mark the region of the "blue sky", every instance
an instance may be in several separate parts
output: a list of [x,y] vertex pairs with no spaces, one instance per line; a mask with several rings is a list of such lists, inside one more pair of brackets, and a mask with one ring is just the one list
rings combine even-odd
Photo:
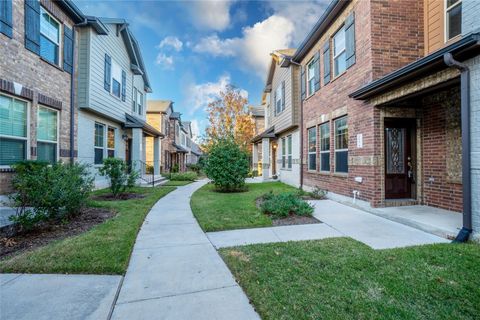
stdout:
[[299,44],[326,8],[329,0],[293,1],[172,1],[151,0],[145,1],[106,0],[102,1],[76,0],[75,2],[85,14],[103,17],[113,17],[126,19],[140,44],[153,90],[148,99],[167,99],[175,101],[174,108],[182,114],[182,120],[191,120],[196,134],[202,134],[207,124],[205,108],[227,84],[232,84],[244,90],[251,105],[259,104],[269,61],[269,53],[276,49],[294,47]]

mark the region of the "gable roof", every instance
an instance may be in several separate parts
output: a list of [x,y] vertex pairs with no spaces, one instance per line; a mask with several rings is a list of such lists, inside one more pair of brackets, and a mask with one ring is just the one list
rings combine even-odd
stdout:
[[117,26],[117,32],[120,32],[126,46],[127,52],[130,58],[131,65],[131,69],[135,75],[141,75],[143,79],[145,91],[150,93],[152,91],[140,48],[136,39],[129,29],[129,25],[125,19],[115,18],[108,18],[91,16],[87,16],[85,21],[87,26],[91,27],[100,35],[108,35],[109,31],[105,24],[113,24]]
[[292,59],[294,62],[300,63],[301,61],[314,46],[319,40],[323,34],[341,11],[345,8],[345,6],[351,2],[351,0],[332,0],[322,15],[312,29],[307,35],[300,45]]
[[181,120],[180,119],[181,114],[178,112],[172,112],[170,116],[170,120],[171,119]]
[[171,111],[173,112],[173,101],[169,100],[148,100],[147,103],[147,113],[151,112],[152,113],[166,113],[169,108],[172,108]]
[[250,106],[250,109],[252,116],[257,117],[263,117],[265,116],[265,112],[263,106]]
[[75,23],[80,23],[85,21],[85,17],[81,10],[75,5],[73,1],[69,0],[60,0],[55,2]]
[[265,92],[270,92],[272,88],[271,87],[272,82],[275,69],[277,65],[284,67],[288,67],[291,59],[297,50],[292,48],[288,48],[286,49],[281,49],[275,50],[270,54],[271,58],[269,70],[264,91]]

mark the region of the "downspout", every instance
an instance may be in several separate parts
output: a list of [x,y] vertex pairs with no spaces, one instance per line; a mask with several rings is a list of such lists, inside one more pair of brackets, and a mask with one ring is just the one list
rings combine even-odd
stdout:
[[73,61],[71,77],[71,85],[70,92],[71,90],[70,101],[70,154],[69,152],[70,163],[74,164],[75,152],[75,119],[74,115],[75,109],[75,76],[77,61],[76,56],[77,58],[76,51],[76,27],[88,25],[87,18],[83,22],[73,25],[72,29],[73,57]]
[[444,56],[444,61],[447,66],[458,69],[461,73],[461,121],[462,143],[462,174],[463,196],[463,226],[462,228],[453,242],[467,242],[472,231],[471,193],[471,178],[470,173],[471,169],[470,148],[470,71],[466,65],[454,59],[451,53],[446,53]]
[[[299,188],[303,190],[303,180],[304,176],[303,171],[303,139],[303,100],[300,92],[300,144],[300,184]],[[294,59],[289,59],[290,63],[291,63],[297,66],[301,69],[302,66],[301,64],[294,61],[292,60]],[[301,86],[301,78],[300,80],[300,88]],[[300,79],[301,77],[301,70],[300,71]]]

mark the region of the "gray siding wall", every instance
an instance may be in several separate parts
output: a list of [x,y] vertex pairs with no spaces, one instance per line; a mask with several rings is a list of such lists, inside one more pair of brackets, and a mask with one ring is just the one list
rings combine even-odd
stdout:
[[78,106],[83,107],[89,106],[88,105],[89,80],[90,74],[90,62],[90,28],[80,28],[78,34],[79,39],[78,52],[78,64],[77,79],[78,83],[77,94],[77,100]]
[[[272,82],[271,100],[270,104],[271,120],[270,126],[275,125],[275,132],[281,131],[289,127],[293,124],[292,91],[292,86],[291,67],[287,68],[281,68],[276,63],[275,67]],[[282,81],[285,81],[285,110],[275,116],[275,92],[280,85],[281,87]]]
[[[472,214],[474,238],[480,241],[480,153],[480,55],[465,62],[470,69],[471,82],[470,95],[470,107],[471,143],[471,176],[472,188],[471,192],[472,198]],[[467,34],[475,31],[479,31],[480,25],[480,1],[476,0],[463,0],[462,5],[462,33]]]
[[[121,122],[125,122],[125,113],[131,113],[132,105],[132,94],[133,74],[130,68],[130,59],[125,44],[121,35],[116,33],[116,25],[112,24],[107,24],[109,31],[109,35],[98,35],[92,28],[85,29],[89,32],[79,34],[81,37],[80,41],[84,41],[84,37],[88,39],[89,64],[87,73],[88,77],[79,80],[79,91],[87,90],[87,99],[81,102],[79,98],[79,108],[86,107]],[[113,61],[119,65],[127,74],[126,89],[126,100],[125,102],[112,95],[104,89],[104,66],[105,54],[110,55]]]

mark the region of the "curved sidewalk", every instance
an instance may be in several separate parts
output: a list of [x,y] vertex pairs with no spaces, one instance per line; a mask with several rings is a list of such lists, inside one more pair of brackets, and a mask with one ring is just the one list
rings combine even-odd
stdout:
[[199,181],[177,189],[158,201],[150,211],[138,235],[129,265],[111,319],[197,319],[213,319],[244,320],[260,318],[249,303],[248,299],[213,246],[199,226],[190,209],[190,198],[194,191],[204,185],[207,181]]

